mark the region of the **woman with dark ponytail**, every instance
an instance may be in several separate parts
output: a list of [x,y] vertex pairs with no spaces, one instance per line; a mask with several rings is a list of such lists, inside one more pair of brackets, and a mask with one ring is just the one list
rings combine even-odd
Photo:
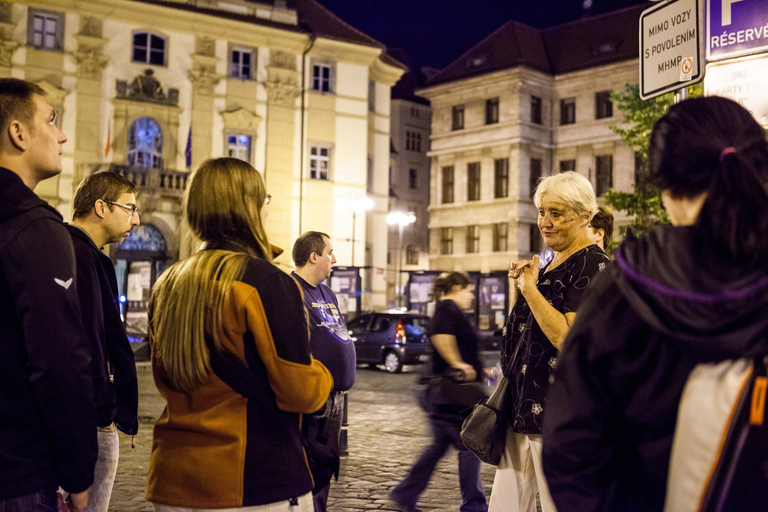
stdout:
[[[672,490],[677,495],[682,488],[667,482],[674,438],[677,453],[679,439],[675,434],[685,384],[701,374],[699,368],[720,366],[741,358],[760,358],[768,353],[768,150],[765,131],[743,107],[723,97],[702,97],[677,103],[655,124],[649,144],[649,169],[673,225],[656,228],[641,238],[625,240],[617,252],[614,263],[595,284],[568,335],[549,392],[550,411],[543,429],[543,464],[549,488],[558,510],[598,511],[619,510],[646,511],[681,510],[669,502]],[[722,476],[712,473],[696,510],[768,511],[768,438],[748,434],[742,456],[721,455]],[[728,453],[724,438],[682,438],[682,442],[701,442],[686,455],[698,458],[697,467],[710,467],[700,457],[708,447]]]
[[[430,341],[435,350],[432,362],[432,374],[439,376],[454,372],[460,373],[463,382],[480,381],[486,376],[480,361],[477,334],[462,311],[470,308],[474,299],[473,287],[468,276],[460,272],[454,272],[438,277],[433,286],[433,292],[437,303],[435,313],[430,323]],[[433,436],[432,444],[426,448],[414,465],[406,479],[393,490],[391,496],[403,512],[417,512],[416,504],[420,495],[427,486],[436,465],[451,446],[458,450],[460,487],[463,502],[459,510],[463,512],[486,512],[488,509],[480,481],[480,460],[462,444],[460,431],[463,419],[460,413],[468,406],[451,403],[442,403],[435,406],[429,417]]]

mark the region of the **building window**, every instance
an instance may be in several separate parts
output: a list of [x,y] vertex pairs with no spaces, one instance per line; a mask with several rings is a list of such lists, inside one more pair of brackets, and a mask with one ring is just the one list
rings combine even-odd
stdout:
[[448,255],[453,253],[453,228],[445,227],[441,229],[441,241],[440,246],[442,255]]
[[415,169],[409,169],[409,188],[412,189],[417,189],[417,170]]
[[418,108],[413,106],[410,109],[410,113],[411,117],[418,118],[420,117],[420,112]]
[[569,160],[561,160],[559,163],[559,172],[561,173],[571,171],[576,171],[576,159],[571,159]]
[[472,225],[467,227],[466,242],[466,253],[479,253],[479,246],[480,230],[479,225]]
[[541,98],[535,96],[531,96],[531,122],[537,124],[542,124],[542,102]]
[[533,198],[537,187],[538,183],[542,176],[542,161],[539,159],[530,159],[530,197]]
[[[374,190],[374,167],[373,158],[369,155],[367,158],[367,191],[372,194]],[[389,172],[390,176],[390,183],[391,181],[391,174],[392,170],[390,166]]]
[[494,198],[504,198],[508,197],[509,171],[509,161],[508,157],[503,159],[496,159],[494,162]]
[[498,252],[503,252],[507,251],[508,229],[508,223],[494,223],[493,226],[493,251]]
[[137,118],[131,125],[128,134],[128,149],[126,157],[127,164],[131,166],[161,169],[163,168],[163,159],[162,155],[163,147],[163,132],[157,121],[148,117]]
[[330,166],[330,148],[325,146],[312,146],[310,150],[310,178],[320,180],[329,180]]
[[499,122],[499,98],[493,98],[486,100],[485,109],[485,124],[494,124]]
[[419,252],[417,248],[413,245],[409,245],[406,249],[406,265],[418,265],[419,261]]
[[250,163],[251,159],[252,137],[245,135],[228,135],[228,144],[227,153],[229,157],[233,157]]
[[646,162],[643,158],[640,152],[634,152],[634,173],[633,182],[637,182],[638,177],[641,176],[646,175]]
[[596,119],[610,118],[613,114],[612,109],[613,105],[610,96],[610,91],[603,91],[595,93],[595,115]]
[[467,201],[480,200],[480,175],[481,167],[479,162],[477,162],[468,164],[467,171]]
[[64,19],[63,13],[34,9],[30,8],[28,17],[29,21],[28,26],[28,44],[34,48],[46,50],[59,51],[63,49]]
[[530,246],[529,248],[531,253],[536,254],[540,253],[544,250],[543,241],[540,231],[537,224],[530,224],[529,228],[530,240]]
[[252,79],[253,59],[254,53],[252,49],[233,48],[230,53],[230,77],[238,79]]
[[166,38],[156,34],[145,32],[135,32],[133,35],[133,41],[132,62],[136,62],[160,66],[164,66],[166,62]]
[[459,105],[457,106],[453,106],[452,113],[452,130],[460,130],[464,128],[464,105]]
[[406,150],[412,151],[421,152],[421,134],[416,132],[406,131]]
[[575,122],[576,113],[575,98],[569,98],[560,100],[560,125],[574,124]]
[[329,64],[314,63],[312,67],[312,82],[311,91],[332,93],[332,66]]
[[369,80],[368,95],[368,106],[369,112],[375,112],[375,98],[376,84],[374,80]]
[[601,155],[596,157],[596,189],[595,191],[597,196],[601,196],[613,186],[612,181],[613,176],[612,161],[612,155]]
[[442,167],[442,203],[445,204],[454,202],[454,167],[452,166]]

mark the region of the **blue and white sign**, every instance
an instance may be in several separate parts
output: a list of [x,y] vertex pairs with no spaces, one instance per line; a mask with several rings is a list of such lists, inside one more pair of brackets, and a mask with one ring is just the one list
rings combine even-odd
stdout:
[[768,0],[708,0],[707,4],[706,23],[707,40],[706,44],[707,60],[710,61],[768,51]]

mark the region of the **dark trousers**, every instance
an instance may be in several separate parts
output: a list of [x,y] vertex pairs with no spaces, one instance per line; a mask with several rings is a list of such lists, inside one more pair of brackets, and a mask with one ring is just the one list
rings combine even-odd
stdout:
[[0,512],[57,512],[57,502],[56,491],[52,489],[50,490],[40,490],[31,494],[4,500],[0,500]]
[[[329,433],[333,433],[337,438],[337,444],[340,435],[343,416],[343,395],[339,392],[331,392],[325,407],[329,407],[328,420],[330,425]],[[313,490],[313,499],[315,512],[327,512],[327,503],[330,487],[330,483],[315,493]]]
[[426,448],[415,463],[407,477],[392,492],[392,499],[406,509],[414,508],[420,495],[424,491],[439,460],[443,457],[451,445],[458,450],[459,468],[459,479],[462,498],[461,512],[487,512],[488,509],[480,481],[480,460],[465,447],[460,437],[460,425],[454,422],[436,419],[430,419],[433,435],[432,444]]

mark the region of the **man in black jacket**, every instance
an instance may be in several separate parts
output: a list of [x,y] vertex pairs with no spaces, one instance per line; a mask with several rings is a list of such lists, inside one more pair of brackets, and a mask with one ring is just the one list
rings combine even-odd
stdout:
[[23,510],[56,511],[56,490],[59,486],[69,493],[70,507],[79,512],[86,507],[96,459],[96,423],[90,369],[90,347],[82,327],[77,293],[75,261],[71,240],[58,212],[36,196],[33,191],[38,183],[61,173],[63,147],[66,137],[55,125],[56,113],[43,97],[44,91],[36,85],[17,79],[0,79],[0,509],[10,511]]
[[68,227],[71,235],[76,256],[78,293],[85,331],[91,343],[91,367],[98,428],[98,458],[94,473],[94,482],[89,495],[89,511],[106,512],[108,507],[117,469],[119,454],[118,429],[128,435],[135,435],[137,431],[138,390],[134,357],[120,314],[117,280],[112,261],[100,250],[104,245],[123,241],[140,221],[136,206],[136,189],[132,182],[118,173],[108,171],[92,174],[83,180],[75,191],[73,221]]

